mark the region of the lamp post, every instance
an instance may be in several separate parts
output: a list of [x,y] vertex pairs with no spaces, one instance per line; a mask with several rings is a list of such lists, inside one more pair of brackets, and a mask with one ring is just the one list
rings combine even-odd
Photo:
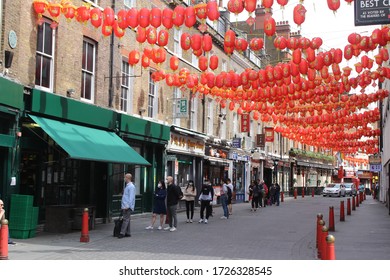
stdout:
[[273,161],[274,167],[274,183],[278,183],[277,180],[278,165],[279,161],[278,159],[274,159]]

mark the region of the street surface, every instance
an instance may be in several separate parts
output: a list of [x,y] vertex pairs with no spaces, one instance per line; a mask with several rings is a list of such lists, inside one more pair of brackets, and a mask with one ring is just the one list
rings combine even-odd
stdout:
[[316,225],[317,213],[322,213],[327,225],[330,205],[334,207],[335,221],[335,232],[330,233],[335,236],[336,260],[390,260],[390,218],[387,207],[369,196],[349,217],[345,208],[345,222],[339,222],[340,201],[344,200],[347,206],[347,198],[314,197],[308,196],[294,198],[289,197],[279,206],[268,206],[251,213],[249,203],[233,204],[233,215],[227,220],[221,220],[222,207],[214,207],[214,216],[210,218],[208,224],[199,224],[199,207],[195,211],[194,224],[186,223],[185,211],[178,214],[179,224],[176,232],[160,231],[156,229],[152,230],[144,230],[149,225],[151,215],[147,214],[133,217],[132,224],[132,237],[120,239],[112,237],[113,224],[98,224],[95,229],[89,232],[90,242],[80,243],[80,231],[67,234],[38,233],[34,239],[15,240],[17,245],[9,247],[9,260],[16,260],[162,260],[189,260],[224,259],[237,260],[241,259],[280,260],[317,260],[316,241]]

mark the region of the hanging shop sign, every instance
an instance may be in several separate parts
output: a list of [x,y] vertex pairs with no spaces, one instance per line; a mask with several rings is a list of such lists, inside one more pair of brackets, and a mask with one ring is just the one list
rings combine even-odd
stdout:
[[241,117],[241,132],[249,132],[250,128],[250,121],[249,114],[242,114]]
[[388,24],[390,23],[390,1],[386,0],[355,0],[354,3],[355,26],[371,25]]
[[274,142],[274,128],[272,127],[265,127],[265,142]]
[[204,141],[203,140],[199,140],[193,137],[183,135],[174,133],[171,132],[171,136],[168,149],[170,150],[168,151],[177,151],[194,154],[200,155],[204,155],[205,147]]
[[265,134],[257,134],[256,139],[256,145],[257,147],[264,148],[265,146]]
[[232,148],[241,148],[241,138],[233,138],[232,141]]

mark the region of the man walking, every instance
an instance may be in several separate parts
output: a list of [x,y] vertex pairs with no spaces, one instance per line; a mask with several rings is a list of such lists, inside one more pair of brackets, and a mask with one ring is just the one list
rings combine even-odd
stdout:
[[119,238],[127,237],[131,237],[130,230],[131,211],[132,212],[133,212],[135,207],[135,187],[133,183],[132,182],[132,176],[129,172],[125,176],[125,181],[126,185],[123,194],[121,203],[121,207],[123,216],[123,221],[120,233],[118,237]]
[[173,178],[172,176],[168,176],[166,180],[167,180],[167,204],[168,212],[167,214],[169,222],[169,227],[164,228],[164,230],[170,230],[171,232],[176,231],[177,227],[177,215],[176,211],[177,209],[177,205],[179,201],[183,196],[183,194],[180,187],[179,187],[173,183]]

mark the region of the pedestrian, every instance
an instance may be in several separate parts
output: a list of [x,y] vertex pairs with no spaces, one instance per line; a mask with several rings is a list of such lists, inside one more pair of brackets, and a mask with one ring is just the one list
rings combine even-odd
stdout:
[[135,192],[136,192],[134,184],[132,182],[132,174],[128,173],[126,174],[125,175],[125,181],[126,185],[122,196],[121,207],[123,217],[123,221],[119,236],[117,237],[120,239],[124,237],[131,237],[130,226],[131,214],[134,210],[135,206]]
[[232,184],[230,179],[228,177],[227,182],[227,187],[229,188],[228,191],[228,205],[229,215],[232,215],[232,196],[234,188]]
[[[5,214],[4,203],[0,198],[0,229],[1,227],[1,221],[4,220],[5,220]],[[9,231],[8,233],[8,244],[11,245],[15,245],[17,244],[10,239]]]
[[[200,192],[199,200],[201,204],[200,214],[200,218],[199,223],[203,223],[207,224],[211,213],[210,204],[212,200],[213,196],[213,189],[210,183],[206,181],[206,182],[203,183],[202,188]],[[204,217],[204,213],[206,209],[206,214]]]
[[279,206],[280,204],[280,193],[281,189],[279,184],[277,182],[275,185],[275,200],[276,206]]
[[276,188],[275,183],[272,183],[270,187],[269,192],[270,196],[269,194],[270,204],[268,204],[272,206],[275,202],[275,196]]
[[181,188],[174,184],[172,176],[168,176],[166,180],[167,184],[167,205],[169,225],[168,227],[164,228],[164,230],[168,230],[171,232],[173,232],[177,230],[177,206],[180,199],[183,198],[183,194],[181,190]]
[[222,185],[220,193],[220,197],[221,203],[223,210],[224,215],[220,218],[223,219],[227,219],[229,218],[228,203],[228,197],[227,192],[228,194],[228,189],[226,181],[226,179],[222,179]]
[[194,209],[195,198],[197,194],[196,188],[193,181],[191,179],[188,183],[186,188],[184,192],[184,199],[186,203],[186,214],[187,218],[186,223],[193,223]]
[[158,230],[162,230],[165,214],[166,216],[166,206],[165,201],[167,194],[167,192],[165,184],[163,180],[159,180],[158,183],[154,193],[154,204],[152,216],[151,225],[145,228],[148,229],[153,229],[157,218],[157,215],[160,215],[160,225],[158,226]]
[[253,180],[252,193],[252,199],[251,204],[252,208],[251,211],[257,211],[257,210],[259,207],[259,202],[260,192],[261,192],[259,187]]

